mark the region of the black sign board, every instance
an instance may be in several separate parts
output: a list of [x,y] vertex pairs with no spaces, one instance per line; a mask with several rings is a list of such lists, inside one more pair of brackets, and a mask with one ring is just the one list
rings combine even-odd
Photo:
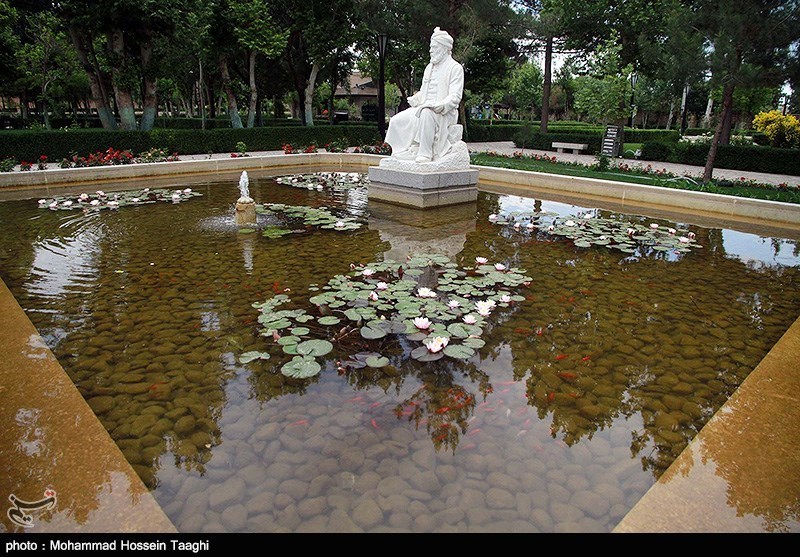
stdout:
[[604,133],[601,148],[601,154],[605,156],[616,157],[620,155],[623,134],[623,130],[621,126],[607,126]]
[[374,105],[368,104],[362,105],[361,111],[362,119],[366,121],[378,121],[378,107]]

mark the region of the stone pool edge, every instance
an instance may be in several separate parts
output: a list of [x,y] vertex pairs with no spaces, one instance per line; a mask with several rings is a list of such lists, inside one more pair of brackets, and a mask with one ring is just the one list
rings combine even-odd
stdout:
[[[0,430],[0,501],[4,502],[0,519],[0,532],[173,533],[177,530],[122,453],[43,340],[4,282],[0,278],[0,313],[3,325],[0,329],[0,352],[4,355],[0,362],[0,419],[4,425]],[[56,504],[54,509],[30,512],[32,527],[22,528],[11,522],[6,511],[10,494],[23,501],[38,501],[48,489],[55,491]]]
[[[676,189],[598,179],[474,165],[470,168],[480,171],[478,187],[487,186],[509,185],[537,191],[550,191],[581,196],[590,199],[615,200],[625,205],[685,211],[689,214],[702,214],[725,218],[734,218],[751,223],[786,225],[800,227],[800,205],[788,203]],[[43,195],[51,195],[62,187],[90,182],[101,183],[133,179],[196,175],[237,171],[282,169],[286,172],[327,165],[367,167],[378,163],[383,156],[355,153],[310,153],[287,155],[280,154],[220,159],[206,159],[130,165],[6,173],[0,174],[0,192],[36,189]]]

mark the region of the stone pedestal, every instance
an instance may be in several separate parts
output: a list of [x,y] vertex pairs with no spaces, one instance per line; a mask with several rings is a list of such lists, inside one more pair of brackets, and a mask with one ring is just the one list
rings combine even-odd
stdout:
[[478,170],[472,170],[429,172],[415,172],[378,167],[370,167],[369,172],[370,183],[368,193],[369,198],[395,204],[420,208],[430,208],[477,201]]
[[237,225],[245,225],[256,224],[256,214],[255,203],[252,201],[239,201],[236,203],[235,214],[235,221]]

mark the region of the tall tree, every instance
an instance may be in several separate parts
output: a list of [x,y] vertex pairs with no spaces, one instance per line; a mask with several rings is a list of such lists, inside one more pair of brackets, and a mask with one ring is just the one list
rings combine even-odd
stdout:
[[697,26],[704,34],[711,50],[711,64],[714,80],[722,85],[723,90],[720,114],[705,166],[703,180],[711,180],[718,150],[726,125],[726,120],[731,118],[735,89],[744,78],[744,71],[749,72],[752,80],[754,71],[763,83],[780,83],[785,79],[781,69],[790,57],[790,47],[796,47],[800,41],[797,31],[800,26],[800,0],[741,0],[733,4],[720,0],[698,0],[697,5]]

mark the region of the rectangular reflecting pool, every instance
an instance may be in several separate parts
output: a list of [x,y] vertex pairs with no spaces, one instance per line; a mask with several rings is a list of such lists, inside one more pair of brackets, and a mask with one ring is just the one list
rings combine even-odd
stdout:
[[[800,249],[796,232],[771,237],[739,227],[705,227],[671,217],[626,214],[584,203],[481,191],[477,203],[421,212],[373,202],[355,177],[317,187],[252,173],[249,193],[261,207],[256,228],[242,229],[233,222],[239,175],[224,179],[184,181],[171,187],[203,194],[177,203],[154,203],[109,210],[50,210],[35,199],[0,202],[0,275],[94,412],[180,532],[367,531],[460,532],[609,532],[644,495],[800,314]],[[779,530],[798,530],[796,507],[763,519]],[[686,251],[680,242],[641,247],[648,233],[694,239]],[[314,361],[320,370],[306,379],[286,375],[315,367],[287,367],[296,358]],[[445,350],[419,349],[435,334],[447,337]],[[276,312],[286,309],[310,317],[284,325]],[[609,249],[626,236],[643,238],[634,249]],[[586,231],[579,239],[547,230],[574,226]],[[599,228],[621,222],[617,240]],[[287,296],[286,305],[259,307],[277,296]],[[488,297],[496,301],[490,308],[473,303]],[[381,337],[381,314],[389,324]]]

